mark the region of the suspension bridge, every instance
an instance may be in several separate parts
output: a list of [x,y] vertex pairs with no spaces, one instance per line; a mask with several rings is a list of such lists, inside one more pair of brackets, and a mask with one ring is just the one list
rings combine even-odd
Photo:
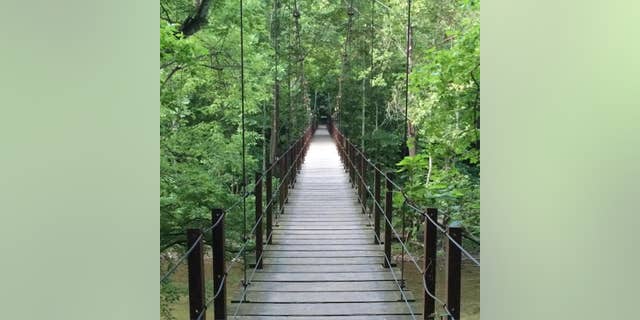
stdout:
[[[233,208],[212,210],[212,224],[207,229],[187,229],[188,250],[160,280],[165,282],[182,262],[188,264],[189,290],[189,315],[192,320],[206,319],[206,310],[213,308],[214,319],[343,319],[347,320],[382,319],[460,319],[461,261],[463,256],[479,267],[480,262],[462,247],[463,229],[456,223],[446,226],[438,222],[438,211],[433,208],[422,209],[413,203],[387,173],[383,172],[330,123],[322,126],[313,125],[262,173],[256,175],[253,192],[244,194],[243,201],[253,194],[255,202],[255,222],[250,229],[245,226],[244,243],[232,259],[225,262],[225,215]],[[394,228],[393,193],[402,193],[407,208],[424,215],[424,263],[419,263],[405,243],[404,213],[401,217],[402,231]],[[435,295],[437,238],[442,238],[446,248],[446,294],[442,298]],[[213,294],[206,298],[204,267],[204,239],[210,231],[213,265]],[[227,297],[227,276],[232,266],[239,261],[243,262],[243,278],[241,288]],[[412,292],[407,289],[405,270],[413,266],[422,276],[422,292]],[[392,253],[392,243],[399,247],[402,256],[397,263]],[[417,294],[424,296],[424,302],[418,310],[416,299]],[[256,248],[248,248],[252,241]]]

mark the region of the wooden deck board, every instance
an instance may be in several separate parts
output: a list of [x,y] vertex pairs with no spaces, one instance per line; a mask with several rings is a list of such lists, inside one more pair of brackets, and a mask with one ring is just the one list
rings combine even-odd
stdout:
[[356,291],[364,291],[368,292],[381,291],[390,291],[399,292],[397,284],[393,281],[371,281],[359,283],[356,285],[351,282],[335,282],[323,281],[306,283],[298,282],[268,282],[252,282],[247,289],[250,291],[266,291],[273,292],[277,291],[300,292],[321,292]]
[[321,315],[319,316],[296,316],[292,317],[288,316],[238,316],[232,319],[237,320],[413,320],[414,318],[410,315],[378,315],[356,316],[333,316]]
[[361,265],[265,265],[263,269],[259,272],[287,272],[291,273],[300,272],[318,272],[322,273],[341,272],[390,272],[380,264],[363,264]]
[[[240,310],[239,314],[258,316],[264,315],[277,316],[305,316],[309,315],[328,316],[334,315],[336,316],[359,315],[404,315],[409,313],[409,308],[405,302],[344,302],[342,303],[305,303],[287,304],[265,303],[244,303],[240,306]],[[231,304],[231,308],[235,310],[235,304]]]
[[[289,303],[342,303],[343,301],[358,302],[400,302],[404,301],[400,292],[394,291],[351,291],[329,292],[271,292],[249,291],[244,299],[251,303],[280,303],[284,304]],[[415,301],[414,296],[410,293],[406,293],[407,300],[411,302]],[[240,295],[234,297],[233,301],[239,301]]]
[[[276,218],[273,230],[273,244],[264,246],[264,268],[257,271],[247,289],[246,301],[240,304],[241,292],[236,292],[228,310],[232,314],[239,305],[237,319],[273,320],[277,319],[296,320],[340,320],[376,320],[380,319],[393,320],[412,319],[409,307],[402,298],[398,285],[389,269],[383,267],[383,247],[373,243],[374,237],[370,219],[363,214],[355,192],[341,163],[335,145],[325,128],[320,127],[313,139],[300,173],[290,194],[283,214]],[[414,303],[414,296],[409,292],[404,292],[410,306]],[[414,308],[414,315],[419,315]]]
[[292,244],[282,245],[274,244],[265,249],[268,251],[353,251],[358,250],[377,251],[380,249],[380,245],[370,244],[337,244]]
[[264,258],[264,264],[289,264],[298,265],[302,264],[333,265],[348,264],[346,265],[363,264],[382,264],[384,258],[381,256],[379,257],[333,257],[331,258],[327,257],[323,258],[313,257],[299,257],[295,258],[287,257],[268,257]]
[[343,272],[321,273],[316,272],[312,273],[289,273],[285,272],[283,273],[259,273],[254,276],[253,281],[269,281],[276,282],[280,281],[285,282],[306,282],[329,281],[348,281],[352,282],[367,281],[394,281],[391,272]]

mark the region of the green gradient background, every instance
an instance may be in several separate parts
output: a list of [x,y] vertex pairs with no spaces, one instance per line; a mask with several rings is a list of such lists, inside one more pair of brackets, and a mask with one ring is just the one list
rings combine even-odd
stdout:
[[640,27],[640,3],[629,1],[483,1],[481,21],[482,105],[482,148],[481,213],[482,223],[481,318],[485,320],[520,319],[640,319],[637,301],[640,283],[637,232],[640,227],[640,188],[637,183],[640,176],[640,111],[638,99],[640,64],[638,59]]
[[158,1],[20,1],[10,0],[0,4],[0,233],[0,319],[159,319],[158,249],[159,241],[159,89],[158,68],[159,64]]
[[[126,1],[92,2],[72,0],[54,2],[13,0],[0,3],[0,216],[0,319],[158,319],[159,142],[158,119],[158,1]],[[640,189],[636,184],[640,156],[639,63],[640,3],[630,1],[482,1],[482,9],[482,279],[482,319],[638,319],[635,300],[640,282],[635,232],[640,226]]]

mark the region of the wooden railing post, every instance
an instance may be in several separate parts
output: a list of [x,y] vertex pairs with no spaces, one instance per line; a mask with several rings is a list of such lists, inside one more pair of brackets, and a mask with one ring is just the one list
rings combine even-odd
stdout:
[[356,172],[356,165],[355,167],[356,161],[355,163],[356,156],[354,151],[353,146],[349,140],[348,139],[348,143],[350,151],[349,153],[350,155],[350,165],[351,171],[350,169],[351,176],[351,180],[352,187],[356,187],[356,178],[355,180]]
[[[427,290],[433,294],[435,294],[436,282],[436,276],[437,238],[437,231],[435,225],[429,221],[430,220],[425,216],[424,241],[424,281],[426,289],[424,292],[424,307],[423,314],[425,320],[435,320],[435,301],[427,292]],[[437,221],[437,209],[433,208],[428,208],[426,213],[432,221]]]
[[301,169],[303,153],[304,153],[304,145],[306,141],[306,134],[298,141],[297,146],[297,150],[296,157],[297,155],[296,167],[297,171],[296,173],[296,177]]
[[[266,229],[267,243],[272,245],[272,239],[269,237],[272,233],[273,222],[272,211],[273,205],[272,198],[273,200],[272,189],[272,169],[266,171],[266,201],[267,205],[265,209],[266,217]],[[267,168],[271,168],[271,164],[269,164]]]
[[380,173],[378,170],[374,170],[374,200],[373,204],[374,220],[374,244],[380,244],[379,240],[380,234],[380,226],[381,210],[380,205],[381,207],[380,177]]
[[291,168],[291,183],[290,181],[291,188],[294,188],[295,184],[295,179],[297,170],[296,167],[297,146],[297,145],[298,144],[294,143],[291,154],[291,160],[290,164]]
[[361,200],[361,189],[360,185],[361,181],[360,176],[360,162],[359,158],[360,158],[359,154],[356,152],[354,147],[353,167],[354,165],[354,187],[357,188],[357,193],[358,199],[357,199],[360,204]]
[[226,319],[226,289],[225,272],[224,249],[225,243],[224,218],[220,218],[225,214],[222,209],[217,208],[212,210],[212,223],[216,223],[219,219],[223,219],[212,230],[212,246],[214,295],[219,290],[220,292],[214,300],[214,320],[222,320]]
[[366,214],[366,201],[367,197],[366,186],[366,160],[364,156],[364,154],[363,153],[360,157],[360,172],[361,176],[360,187],[361,198],[360,199],[362,206],[362,214]]
[[[199,229],[187,229],[187,241],[188,249],[195,245],[188,257],[188,281],[189,301],[190,319],[194,320],[197,319],[201,312],[204,312],[205,300],[204,270],[202,237],[202,231]],[[205,319],[204,315],[200,319]]]
[[255,185],[254,189],[255,205],[255,213],[256,225],[255,234],[256,256],[256,269],[262,269],[262,258],[261,258],[263,250],[263,238],[262,217],[263,213],[262,192],[262,178],[260,173],[255,173]]
[[[345,163],[345,167],[348,173],[349,177],[349,182],[351,182],[351,169],[350,160],[351,158],[349,145],[345,143],[346,144],[343,144],[345,151],[346,156]],[[346,140],[345,138],[344,140]]]
[[291,188],[295,188],[297,169],[297,161],[298,147],[297,149],[298,144],[299,143],[295,142],[292,149],[291,156]]
[[393,191],[391,182],[390,177],[387,177],[386,182],[386,189],[387,187],[385,202],[385,217],[386,215],[385,224],[384,251],[385,257],[384,266],[388,268],[393,266],[391,253],[392,235],[392,215],[393,205],[392,201]]
[[347,148],[346,137],[341,133],[343,132],[340,132],[340,136],[342,141],[342,145],[345,146],[345,150]]
[[284,213],[283,207],[284,205],[284,193],[283,189],[284,181],[284,174],[283,157],[276,159],[277,163],[278,161],[278,166],[280,173],[280,184],[279,182],[277,193],[278,191],[278,213],[279,215]]
[[347,161],[349,178],[349,182],[352,183],[353,183],[352,176],[352,156],[353,158],[352,152],[349,141],[350,140],[346,139],[346,146],[345,144],[347,151]]
[[288,198],[290,183],[290,172],[291,160],[290,162],[291,156],[291,151],[289,148],[289,151],[285,154],[284,158],[285,168],[284,175],[285,173],[284,184],[284,197],[285,203],[288,203]]
[[[448,240],[447,247],[447,276],[446,291],[447,300],[446,304],[451,315],[456,320],[460,319],[461,286],[461,252],[457,245],[450,240]],[[452,222],[448,228],[448,233],[453,240],[459,244],[462,244],[462,228],[459,222]]]

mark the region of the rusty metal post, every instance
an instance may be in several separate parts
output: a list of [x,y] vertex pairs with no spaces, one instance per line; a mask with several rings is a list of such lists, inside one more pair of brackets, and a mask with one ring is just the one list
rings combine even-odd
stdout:
[[384,252],[386,258],[384,262],[384,266],[389,268],[393,265],[391,253],[392,233],[392,215],[393,205],[392,201],[393,191],[391,182],[390,177],[386,179],[386,189],[387,187],[385,202],[385,217],[386,215],[385,224]]
[[[354,158],[355,176],[354,181],[355,179],[355,184],[354,184],[358,191],[357,196],[358,194],[358,202],[362,204],[362,189],[361,185],[362,181],[361,164],[361,156],[357,151],[355,152],[354,153]],[[355,145],[354,148],[355,150]]]
[[262,178],[260,173],[255,173],[255,185],[254,189],[255,205],[255,211],[256,227],[255,232],[256,254],[256,268],[261,270],[263,265],[261,256],[263,251],[263,231],[262,222],[263,214],[262,191],[263,191],[262,184]]
[[300,141],[299,144],[298,156],[297,161],[297,175],[301,172],[305,149],[306,138],[303,137]]
[[283,183],[284,199],[284,203],[288,203],[288,196],[289,182],[290,184],[289,178],[289,174],[290,160],[289,162],[290,154],[290,149],[284,156],[284,170]]
[[374,170],[374,200],[373,204],[374,220],[374,233],[375,231],[374,240],[374,244],[379,244],[380,231],[381,205],[380,174],[378,170]]
[[360,163],[361,181],[361,185],[360,183],[361,189],[361,199],[360,199],[362,206],[362,214],[366,214],[366,205],[367,193],[365,188],[367,187],[366,174],[366,160],[363,153],[360,158]]
[[294,145],[293,151],[292,154],[292,188],[296,187],[295,186],[298,168],[298,154],[299,150],[298,147],[298,140]]
[[355,152],[355,148],[351,149],[354,151],[353,155],[353,159],[352,161],[354,170],[353,187],[357,189],[358,202],[362,201],[361,200],[361,195],[360,190],[361,192],[360,183],[360,172],[359,174],[360,169],[359,166],[360,162],[359,160],[359,156],[357,152]]
[[297,173],[296,165],[297,145],[297,143],[294,143],[291,150],[290,161],[290,168],[291,166],[290,173],[290,188],[294,188],[295,187],[296,171]]
[[356,184],[356,177],[355,179],[356,174],[355,159],[356,157],[353,146],[349,140],[348,143],[350,151],[350,169],[351,178],[350,180],[353,188]]
[[284,213],[283,209],[282,209],[284,205],[284,194],[282,186],[283,186],[284,182],[284,172],[282,162],[283,164],[283,158],[281,157],[276,160],[278,163],[279,170],[280,176],[280,181],[279,183],[277,193],[278,191],[278,210],[277,215]]
[[355,149],[354,145],[351,145],[352,153],[353,177],[352,182],[353,180],[353,187],[358,187],[358,163],[359,163],[358,159],[358,155]]
[[[446,303],[451,315],[455,320],[460,319],[461,286],[461,250],[450,240],[448,240],[447,247],[447,276],[446,291],[447,301]],[[448,233],[453,240],[458,243],[462,243],[462,229],[461,224],[457,222],[452,222],[448,228]]]
[[[267,244],[272,244],[272,239],[269,237],[272,233],[273,221],[272,212],[273,214],[273,204],[272,199],[273,201],[272,188],[272,169],[268,169],[266,173],[266,201],[267,205],[265,209],[266,219],[266,235],[268,240]],[[269,164],[268,168],[271,168],[271,164]]]
[[297,171],[296,176],[297,178],[297,175],[301,169],[303,153],[304,153],[304,144],[306,141],[306,136],[305,134],[298,142],[298,144],[296,156],[297,157],[296,166]]
[[294,188],[295,183],[296,171],[297,173],[296,164],[297,146],[295,142],[294,144],[291,153],[290,168],[291,166],[291,177],[290,182],[291,188]]
[[[199,229],[187,229],[187,242],[188,248],[195,246],[188,257],[188,281],[189,301],[190,319],[197,319],[201,312],[204,312],[205,300],[204,270],[203,251],[202,231]],[[205,319],[204,314],[201,319]]]
[[295,167],[294,174],[294,185],[295,185],[297,174],[297,173],[299,169],[299,161],[300,145],[300,141],[302,140],[298,140],[295,145],[295,151],[293,156],[294,160],[294,169]]
[[[435,225],[430,222],[428,218],[425,217],[424,240],[424,281],[426,288],[424,292],[424,307],[423,314],[425,320],[436,320],[435,311],[435,301],[427,292],[427,290],[435,295],[436,281],[437,233]],[[433,208],[428,208],[426,213],[433,221],[437,221],[437,209]]]
[[[349,178],[349,182],[351,182],[351,173],[350,162],[349,162],[351,158],[350,157],[350,150],[349,145],[345,143],[346,144],[343,144],[345,151],[345,166],[347,173],[348,171]],[[346,140],[345,138],[344,140]]]
[[[214,308],[214,320],[226,319],[226,293],[225,272],[224,249],[225,244],[224,227],[224,218],[222,218],[218,225],[212,229],[212,241],[213,275],[214,293],[220,291],[213,304]],[[220,219],[224,214],[224,210],[216,208],[212,210],[212,222],[214,223]]]

